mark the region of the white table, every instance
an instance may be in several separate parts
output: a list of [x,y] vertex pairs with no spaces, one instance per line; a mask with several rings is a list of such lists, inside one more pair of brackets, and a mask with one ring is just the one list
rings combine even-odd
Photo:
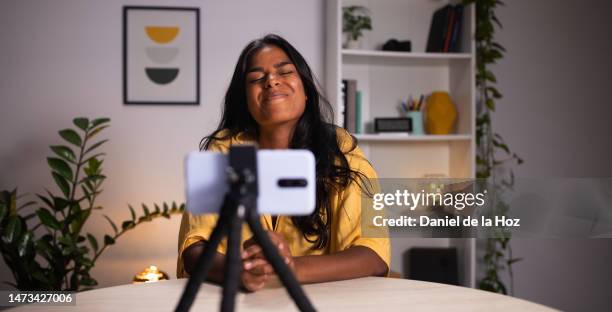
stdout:
[[[402,279],[369,277],[358,279],[335,282],[305,285],[304,289],[318,311],[488,311],[500,312],[505,311],[555,311],[550,308],[523,300],[469,288]],[[131,311],[174,311],[187,279],[179,279],[154,283],[133,285],[124,285],[93,290],[78,293],[76,297],[76,306],[22,306],[10,311]],[[255,293],[239,293],[236,298],[237,311],[296,311],[296,307],[280,284],[276,281],[268,287]],[[190,311],[219,311],[221,288],[215,285],[203,284]]]

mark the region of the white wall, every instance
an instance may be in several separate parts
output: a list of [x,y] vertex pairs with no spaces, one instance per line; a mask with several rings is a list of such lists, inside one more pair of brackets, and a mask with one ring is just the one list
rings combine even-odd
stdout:
[[[3,76],[0,82],[0,189],[19,187],[21,192],[36,193],[54,185],[44,158],[52,154],[47,146],[62,142],[56,131],[70,126],[75,116],[106,117],[112,118],[111,128],[104,135],[111,140],[102,148],[108,155],[105,159],[104,170],[108,178],[105,182],[104,192],[99,198],[106,214],[118,222],[130,217],[126,204],[153,203],[171,201],[184,202],[182,157],[189,151],[197,149],[200,139],[213,130],[220,116],[221,103],[240,51],[249,41],[269,32],[278,33],[293,43],[309,62],[318,77],[323,73],[324,14],[322,1],[277,0],[255,1],[158,1],[4,0],[0,3],[0,66]],[[122,5],[151,5],[200,7],[201,31],[201,106],[125,106],[122,102]],[[174,277],[177,252],[177,236],[180,217],[170,220],[162,219],[142,226],[125,235],[99,259],[93,273],[102,286],[129,283],[134,274],[150,264],[156,264]],[[99,234],[113,231],[99,213],[90,220],[86,230]],[[3,262],[0,268],[0,280],[12,279]]]
[[[612,101],[609,96],[612,85],[612,44],[610,12],[612,12],[612,2],[605,0],[560,0],[511,0],[497,11],[504,28],[496,36],[508,50],[507,56],[492,68],[499,79],[499,88],[504,95],[494,116],[494,128],[506,138],[511,148],[527,161],[514,170],[518,177],[550,178],[561,177],[612,177],[612,142],[610,138],[612,131]],[[608,239],[540,240],[515,239],[512,244],[515,257],[525,258],[514,266],[516,296],[568,311],[608,311],[612,305],[612,265],[612,241]]]

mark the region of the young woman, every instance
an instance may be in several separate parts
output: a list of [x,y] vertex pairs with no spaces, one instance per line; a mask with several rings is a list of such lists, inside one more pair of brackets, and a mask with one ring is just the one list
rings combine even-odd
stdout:
[[[344,130],[329,123],[332,109],[319,91],[311,70],[299,52],[283,38],[275,35],[268,35],[248,44],[241,53],[225,98],[223,115],[217,130],[202,140],[200,148],[204,150],[226,152],[232,144],[256,142],[261,149],[308,149],[314,153],[316,161],[316,211],[305,217],[261,216],[262,223],[287,263],[301,283],[323,282],[369,276],[384,276],[389,272],[390,255],[388,238],[363,238],[361,231],[361,193],[371,194],[370,179],[376,178],[376,173],[357,146],[355,138]],[[186,212],[182,219],[179,237],[178,277],[186,277],[191,272],[217,220],[217,215],[192,215]],[[274,271],[263,257],[261,249],[250,238],[243,242],[241,283],[247,290],[254,291],[263,288]],[[209,279],[219,282],[223,279],[225,240],[218,249]],[[252,236],[245,225],[241,237],[248,238]]]

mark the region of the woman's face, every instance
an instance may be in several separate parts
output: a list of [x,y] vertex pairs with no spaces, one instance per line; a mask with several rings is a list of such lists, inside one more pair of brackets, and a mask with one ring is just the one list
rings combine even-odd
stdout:
[[294,65],[284,51],[276,46],[271,45],[263,48],[253,55],[247,68],[246,85],[247,102],[249,111],[260,127],[274,126],[286,124],[296,124],[305,110],[306,98],[302,81]]

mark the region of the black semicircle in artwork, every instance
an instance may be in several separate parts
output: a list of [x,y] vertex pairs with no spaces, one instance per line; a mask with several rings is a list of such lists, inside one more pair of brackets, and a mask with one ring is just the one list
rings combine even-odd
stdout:
[[150,80],[157,84],[165,85],[175,80],[179,72],[179,68],[145,68],[147,76]]

